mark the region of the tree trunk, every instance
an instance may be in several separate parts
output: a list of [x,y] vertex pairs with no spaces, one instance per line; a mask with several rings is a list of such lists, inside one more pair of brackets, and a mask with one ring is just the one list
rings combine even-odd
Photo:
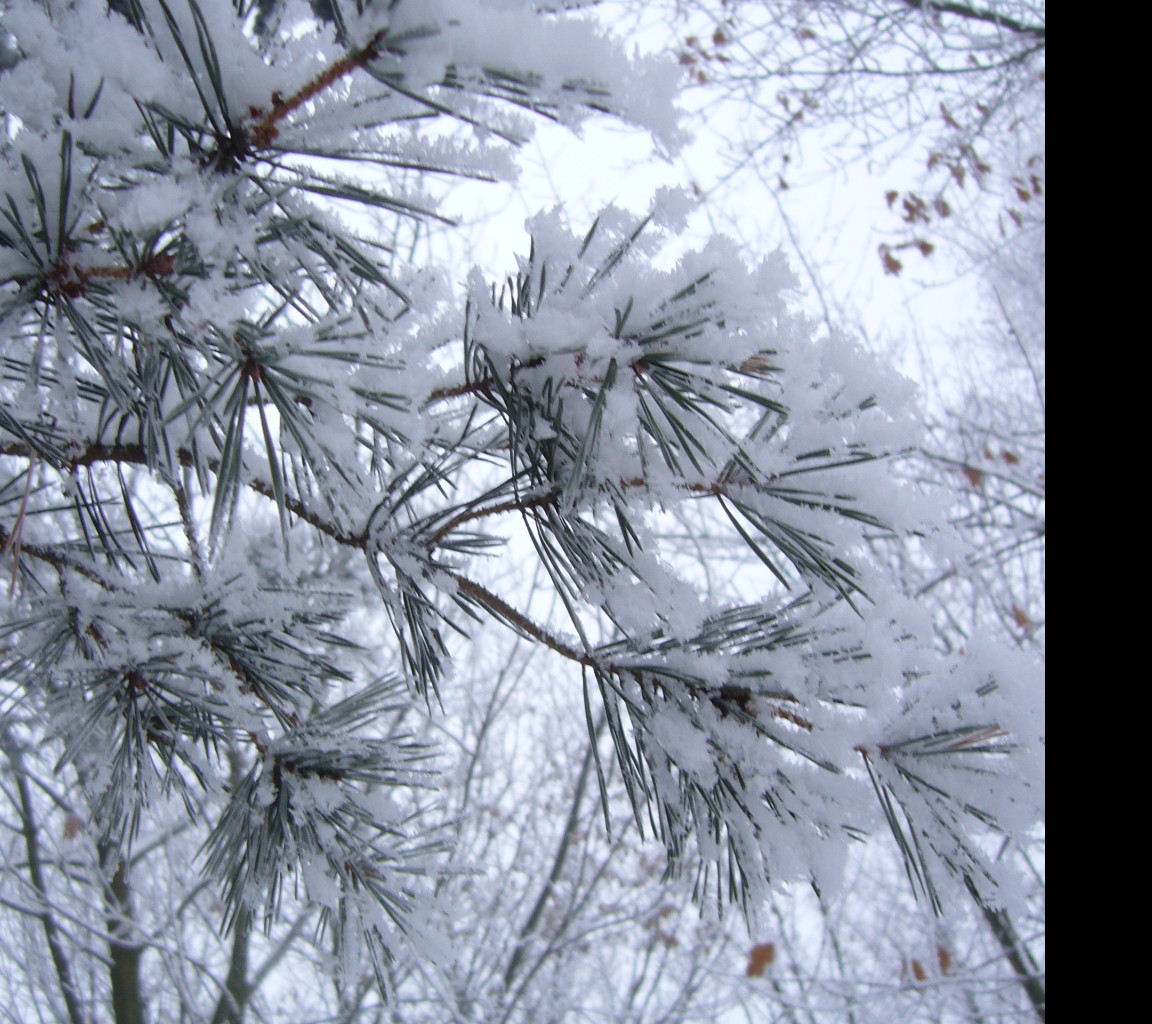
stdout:
[[140,982],[141,946],[131,940],[133,917],[128,867],[118,848],[109,843],[101,842],[99,846],[100,861],[106,873],[114,861],[117,866],[105,888],[106,925],[109,937],[110,973],[113,1016],[114,1024],[146,1024],[145,1004]]

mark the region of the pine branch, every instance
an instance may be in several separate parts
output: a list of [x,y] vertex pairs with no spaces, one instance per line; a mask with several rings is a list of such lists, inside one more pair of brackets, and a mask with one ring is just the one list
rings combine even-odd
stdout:
[[254,144],[261,149],[269,146],[279,134],[278,124],[309,101],[332,86],[345,76],[363,67],[379,56],[382,42],[387,38],[387,29],[378,31],[365,46],[342,57],[286,98],[274,94],[268,111],[254,110],[250,112],[250,122],[247,128]]

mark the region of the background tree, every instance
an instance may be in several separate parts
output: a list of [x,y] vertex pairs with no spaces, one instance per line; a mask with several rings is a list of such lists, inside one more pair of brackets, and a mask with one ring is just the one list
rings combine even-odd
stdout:
[[[695,127],[721,155],[723,168],[711,176],[702,168],[698,187],[719,219],[738,210],[753,181],[778,200],[773,213],[796,209],[795,192],[835,178],[847,183],[857,204],[867,178],[892,216],[892,225],[876,224],[882,269],[900,275],[909,258],[929,258],[943,237],[969,232],[986,239],[986,223],[1004,236],[1024,227],[1025,216],[1044,191],[1043,112],[1046,32],[1044,3],[994,1],[981,5],[893,0],[826,0],[808,3],[693,0],[664,6],[667,36],[694,87]],[[805,266],[816,288],[830,287],[828,267],[814,261]],[[793,225],[802,245],[812,246],[812,217]]]
[[[990,902],[1003,896],[981,848],[986,828],[1026,829],[1036,813],[1037,781],[1009,742],[1009,727],[1035,747],[1033,707],[996,691],[1029,686],[1030,667],[992,652],[940,660],[927,625],[888,588],[867,554],[871,531],[913,527],[884,463],[911,440],[901,388],[840,337],[818,342],[784,302],[792,279],[778,259],[751,271],[721,242],[658,272],[648,257],[678,211],[664,199],[641,221],[609,209],[579,236],[547,216],[534,221],[532,251],[500,285],[475,270],[460,300],[431,267],[407,267],[380,241],[355,231],[356,208],[431,218],[426,198],[397,190],[395,170],[496,176],[529,127],[523,112],[574,124],[591,111],[643,123],[668,147],[678,142],[664,65],[631,61],[595,27],[514,4],[333,5],[318,23],[303,12],[156,2],[6,10],[14,57],[0,84],[6,120],[0,311],[4,332],[0,505],[10,604],[3,626],[10,841],[4,900],[50,955],[30,958],[14,1007],[65,1020],[239,1019],[279,964],[313,955],[345,1020],[381,1013],[370,979],[400,1007],[497,1007],[506,1020],[545,1004],[558,942],[574,941],[597,886],[566,873],[591,778],[610,825],[614,782],[635,830],[663,840],[672,872],[698,864],[697,898],[735,897],[755,917],[776,881],[834,885],[846,844],[886,821],[921,892],[939,905],[951,879]],[[453,637],[488,619],[567,667],[588,733],[543,892],[520,888],[521,912],[480,975],[453,995],[442,941],[464,892],[446,855],[453,839],[411,700],[447,698]],[[753,596],[704,590],[667,510],[706,503],[727,537],[764,566]],[[488,555],[515,529],[542,586],[509,585]],[[659,990],[642,974],[629,989],[688,1013],[692,979]],[[373,589],[393,632],[387,643],[356,645],[381,619],[364,601]],[[653,919],[635,900],[623,911],[624,930]],[[322,954],[298,941],[318,925]],[[491,920],[491,898],[476,901],[478,921]]]

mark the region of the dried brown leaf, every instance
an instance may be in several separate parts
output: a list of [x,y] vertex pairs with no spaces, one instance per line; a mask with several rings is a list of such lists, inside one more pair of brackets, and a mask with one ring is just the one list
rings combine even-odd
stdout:
[[746,970],[746,977],[762,977],[766,969],[775,961],[775,945],[771,942],[755,944],[750,950],[748,963]]
[[966,466],[961,470],[969,482],[974,489],[981,489],[984,481],[984,473],[976,468],[970,466]]
[[942,944],[938,943],[936,949],[938,962],[941,974],[946,975],[950,970],[953,960],[951,952]]

